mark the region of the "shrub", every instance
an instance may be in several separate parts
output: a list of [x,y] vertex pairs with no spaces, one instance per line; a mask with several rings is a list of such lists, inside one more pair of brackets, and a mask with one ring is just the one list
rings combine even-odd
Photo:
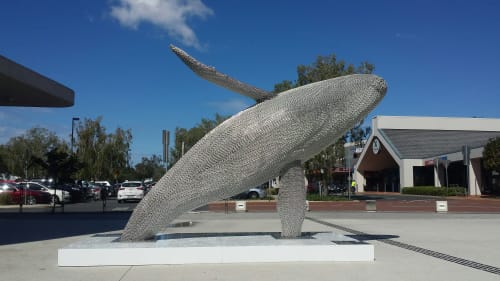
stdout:
[[271,188],[270,191],[270,195],[278,195],[279,191],[279,188]]
[[465,189],[466,188],[460,187],[450,187],[446,188],[446,187],[423,186],[422,186],[419,186],[415,187],[405,187],[402,189],[402,193],[405,194],[418,195],[441,196],[462,196],[466,194]]
[[7,205],[12,203],[12,199],[10,194],[6,193],[0,193],[0,205]]

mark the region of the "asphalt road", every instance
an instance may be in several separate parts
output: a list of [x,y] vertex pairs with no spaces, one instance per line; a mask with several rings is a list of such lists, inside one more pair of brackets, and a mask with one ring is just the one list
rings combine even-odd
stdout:
[[[106,203],[100,200],[95,201],[93,200],[87,202],[75,203],[69,203],[62,205],[56,205],[54,212],[58,213],[73,212],[91,212],[128,211],[132,211],[138,203],[136,202],[129,202],[118,204],[116,198],[111,198],[107,200],[106,199]],[[3,213],[21,212],[28,213],[53,213],[53,206],[45,204],[38,204],[31,206],[27,205],[23,205],[22,209],[17,205],[4,206],[0,206],[0,212]]]

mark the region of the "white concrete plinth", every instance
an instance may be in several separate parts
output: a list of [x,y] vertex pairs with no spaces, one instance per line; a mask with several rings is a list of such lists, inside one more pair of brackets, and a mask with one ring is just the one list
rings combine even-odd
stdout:
[[208,233],[200,234],[166,234],[159,240],[147,242],[119,242],[119,234],[105,235],[96,235],[58,250],[58,266],[95,266],[128,265],[179,264],[228,263],[270,262],[325,261],[374,261],[374,246],[346,236],[330,232],[322,233],[313,233],[305,238],[297,239],[276,239],[277,235],[266,233],[252,233],[246,234],[236,233],[212,234]]
[[448,212],[448,206],[447,201],[436,201],[436,212]]

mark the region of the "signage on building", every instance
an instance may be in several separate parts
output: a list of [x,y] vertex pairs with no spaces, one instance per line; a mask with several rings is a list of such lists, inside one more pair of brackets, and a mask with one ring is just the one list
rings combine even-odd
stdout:
[[375,155],[379,153],[381,148],[381,146],[380,142],[378,138],[374,138],[372,145],[372,151]]

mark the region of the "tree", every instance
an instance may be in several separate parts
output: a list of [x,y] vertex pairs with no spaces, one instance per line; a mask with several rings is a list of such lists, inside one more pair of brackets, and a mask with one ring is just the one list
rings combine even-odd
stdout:
[[105,159],[109,159],[108,171],[107,173],[111,175],[115,182],[118,182],[118,179],[121,173],[122,174],[124,170],[130,167],[130,154],[129,154],[132,137],[131,130],[124,130],[118,127],[113,134],[108,135],[108,139],[103,158]]
[[86,119],[78,125],[76,146],[77,150],[77,158],[82,164],[82,168],[78,173],[79,178],[89,180],[101,180],[114,178],[116,180],[122,171],[129,166],[129,150],[132,139],[132,135],[131,130],[124,130],[118,127],[114,134],[106,134],[106,129],[101,123],[103,118],[99,116],[96,120]]
[[362,120],[362,121],[352,128],[347,132],[346,136],[350,142],[354,143],[355,147],[363,147],[363,140],[367,139],[371,133],[371,128],[369,127],[363,127],[364,120]]
[[274,85],[274,92],[278,93],[287,90],[297,87],[316,82],[341,76],[353,74],[369,74],[373,72],[375,68],[374,65],[367,62],[363,62],[357,67],[351,64],[347,65],[344,60],[337,61],[335,53],[328,56],[318,56],[315,62],[310,65],[301,65],[297,66],[297,79],[293,82],[289,80],[285,80],[280,83]]
[[484,167],[489,170],[500,171],[500,137],[498,137],[494,139],[490,139],[488,143],[485,146],[483,152],[483,159]]
[[165,172],[165,170],[161,164],[161,160],[160,156],[154,155],[149,158],[143,157],[140,163],[135,165],[135,171],[138,179],[143,180],[151,178],[155,181],[159,180]]
[[39,158],[34,158],[33,161],[46,169],[47,173],[46,175],[53,179],[56,184],[65,183],[69,183],[74,181],[76,172],[80,166],[75,156],[67,153],[67,150],[63,149],[60,147],[55,147],[45,154],[45,159]]
[[175,140],[174,147],[170,151],[170,158],[169,165],[172,166],[182,157],[182,153],[185,153],[193,146],[206,134],[224,121],[230,117],[216,114],[214,120],[207,119],[203,118],[196,126],[190,129],[181,128],[177,127],[175,130]]
[[47,176],[47,171],[40,161],[36,161],[36,159],[47,160],[46,156],[49,151],[55,148],[59,148],[62,150],[69,150],[68,145],[63,141],[59,139],[55,133],[43,128],[36,127],[29,130],[23,135],[11,138],[4,147],[4,162],[8,172],[12,175],[22,176],[28,178],[38,178]]

